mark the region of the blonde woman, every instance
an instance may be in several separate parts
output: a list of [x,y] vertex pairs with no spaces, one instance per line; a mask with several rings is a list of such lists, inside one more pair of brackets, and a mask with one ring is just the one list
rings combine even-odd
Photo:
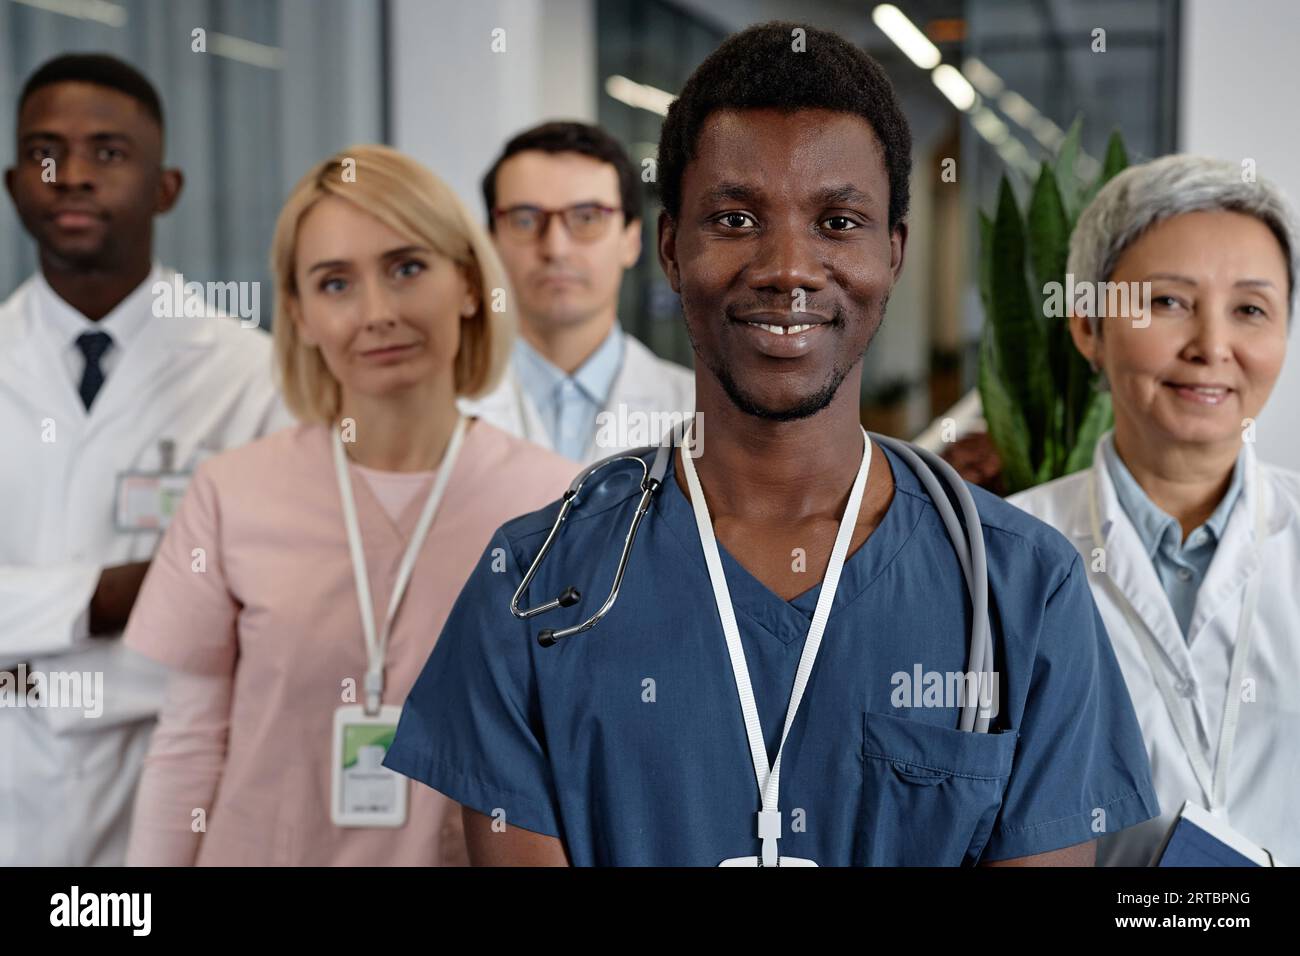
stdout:
[[559,497],[572,475],[573,464],[457,411],[457,398],[479,396],[496,385],[510,352],[513,330],[506,279],[490,242],[446,185],[420,164],[385,146],[357,146],[318,164],[294,189],[278,220],[271,254],[276,287],[275,354],[284,397],[302,423],[205,462],[199,469],[144,584],[125,637],[129,646],[170,666],[175,671],[138,794],[127,862],[145,865],[421,865],[463,856],[463,849],[444,845],[444,825],[459,840],[450,801],[379,766],[399,710],[475,562],[495,560],[483,550],[499,524]]

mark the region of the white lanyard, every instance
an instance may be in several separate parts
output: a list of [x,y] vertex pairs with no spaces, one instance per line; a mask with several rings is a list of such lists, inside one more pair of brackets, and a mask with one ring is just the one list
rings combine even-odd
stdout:
[[754,770],[762,805],[757,815],[758,835],[762,842],[762,866],[778,866],[777,842],[781,834],[781,817],[779,807],[780,768],[784,744],[797,712],[815,661],[831,609],[842,569],[855,528],[867,480],[871,458],[871,443],[863,429],[864,446],[861,462],[835,541],[798,666],[775,762],[769,768],[767,752],[739,631],[710,516],[691,456],[685,449],[690,437],[683,439],[682,458],[698,530],[727,644],[745,725]]
[[[1175,668],[1171,660],[1166,663],[1158,659],[1160,648],[1154,635],[1141,619],[1109,573],[1103,574],[1116,595],[1130,627],[1137,637],[1152,676],[1190,762],[1195,776],[1212,812],[1226,817],[1226,797],[1227,775],[1235,740],[1241,700],[1240,685],[1252,638],[1252,624],[1258,600],[1262,569],[1256,569],[1247,583],[1237,627],[1214,768],[1210,766],[1194,734],[1168,676],[1168,671]],[[1091,529],[1096,547],[1103,547],[1100,523],[1099,491],[1095,467],[1089,474],[1089,498]],[[1253,508],[1255,549],[1261,548],[1266,529],[1257,471],[1249,491]]]
[[334,460],[347,532],[364,635],[368,656],[368,668],[365,680],[365,712],[372,716],[378,713],[382,694],[384,658],[393,623],[423,543],[431,525],[455,465],[467,427],[467,419],[462,414],[458,419],[427,500],[400,564],[381,632],[376,634],[373,606],[352,485],[342,440],[337,428],[333,434]]

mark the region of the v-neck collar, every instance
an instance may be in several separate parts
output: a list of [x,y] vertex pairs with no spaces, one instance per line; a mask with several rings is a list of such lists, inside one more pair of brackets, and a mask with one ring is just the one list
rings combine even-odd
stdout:
[[[874,442],[873,451],[878,467],[882,451],[894,477],[895,494],[884,516],[866,541],[846,557],[832,609],[832,619],[861,595],[897,556],[916,528],[923,509],[915,499],[926,494],[914,474],[894,453]],[[786,644],[806,637],[821,589],[821,580],[816,580],[808,589],[787,602],[750,573],[719,541],[718,549],[738,620],[744,619]],[[692,506],[678,486],[675,475],[677,458],[671,457],[662,492],[656,496],[655,510],[682,546],[689,560],[696,565],[696,572],[707,581],[708,572]]]
[[[369,548],[369,542],[375,542],[375,547],[397,547],[397,561],[410,540],[437,476],[446,465],[445,454],[427,483],[410,500],[395,519],[390,516],[372,489],[370,483],[350,460],[348,464],[354,498],[357,504],[358,520],[364,545]],[[463,481],[472,487],[475,465],[480,455],[478,448],[482,430],[472,417],[467,426],[462,446],[438,512],[443,513],[459,482]],[[332,439],[330,429],[324,426],[326,454],[333,456],[329,444]],[[440,523],[439,516],[435,517],[429,532],[430,538],[435,534]]]
[[419,473],[419,482],[411,478],[411,484],[418,486],[395,516],[391,515],[380,499],[371,481],[384,481],[389,475],[374,469],[368,469],[349,461],[353,486],[364,485],[370,499],[392,531],[402,542],[408,541],[437,478],[438,469]]

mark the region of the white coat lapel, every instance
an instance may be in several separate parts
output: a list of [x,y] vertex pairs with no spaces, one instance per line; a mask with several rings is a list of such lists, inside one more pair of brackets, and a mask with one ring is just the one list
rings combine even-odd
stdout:
[[[1198,594],[1188,634],[1188,646],[1193,646],[1209,622],[1221,616],[1226,633],[1234,634],[1237,623],[1234,615],[1237,605],[1234,599],[1239,598],[1246,583],[1259,569],[1261,562],[1254,540],[1253,518],[1255,504],[1251,497],[1259,467],[1251,444],[1244,445],[1244,460],[1242,492],[1234,506]],[[1262,494],[1264,490],[1262,481],[1258,486]]]
[[[1155,567],[1136,529],[1120,503],[1099,441],[1092,457],[1092,469],[1099,498],[1102,540],[1105,556],[1106,575],[1156,641],[1162,659],[1170,669],[1166,677],[1177,687],[1186,687],[1182,680],[1194,674],[1191,654]],[[1183,693],[1183,698],[1191,697],[1201,732],[1206,733],[1205,706],[1198,684]],[[1141,640],[1141,635],[1132,635],[1132,640]]]
[[119,364],[107,378],[90,411],[91,421],[102,422],[121,414],[138,415],[143,395],[167,388],[175,381],[189,374],[195,361],[202,361],[215,342],[214,322],[236,322],[232,318],[221,316],[186,317],[159,317],[150,315],[124,353]]
[[659,373],[657,357],[644,345],[632,335],[626,334],[623,362],[611,388],[609,401],[606,407],[615,412],[621,402],[630,410],[671,412],[687,410],[672,408],[672,393]]
[[[625,333],[625,345],[623,361],[611,387],[604,411],[610,414],[617,434],[626,434],[628,446],[655,445],[660,442],[664,433],[675,424],[673,413],[683,417],[691,414],[692,408],[678,408],[680,402],[673,387],[661,368],[661,360],[634,336]],[[620,447],[595,447],[595,438],[601,434],[600,421],[585,460],[589,461],[624,449]],[[639,422],[645,422],[646,426],[640,429]]]
[[517,414],[522,422],[522,435],[527,439],[549,450],[555,450],[551,437],[531,396],[519,380],[512,363],[510,378],[517,410]]
[[619,442],[607,440],[609,435],[620,436],[623,432],[630,412],[647,412],[652,410],[648,402],[637,386],[646,380],[645,370],[637,349],[639,344],[633,336],[624,332],[623,341],[623,353],[618,370],[611,384],[604,406],[598,414],[593,432],[589,439],[582,460],[585,464],[626,449]]
[[458,406],[464,415],[478,417],[498,428],[511,434],[519,435],[523,427],[513,397],[513,388],[511,382],[512,364],[508,364],[496,386],[489,393],[473,398],[459,398]]
[[[1208,731],[1204,701],[1199,682],[1186,683],[1186,678],[1195,676],[1191,654],[1153,564],[1135,528],[1120,504],[1106,465],[1101,440],[1094,451],[1091,486],[1097,495],[1105,564],[1105,573],[1092,572],[1093,562],[1089,561],[1089,571],[1094,579],[1106,577],[1113,598],[1115,589],[1129,605],[1140,622],[1155,639],[1159,652],[1157,658],[1168,670],[1166,675],[1172,685],[1180,689],[1180,697],[1191,701],[1204,744],[1208,746]],[[1132,641],[1143,641],[1142,634],[1125,635]]]
[[484,396],[474,399],[461,399],[458,404],[464,414],[476,416],[510,434],[518,436],[547,448],[552,449],[550,438],[538,411],[519,381],[512,358],[496,388]]
[[10,388],[14,400],[30,406],[36,414],[37,423],[48,416],[61,426],[82,422],[85,413],[76,388],[67,377],[62,359],[40,325],[41,319],[36,313],[36,299],[29,282],[24,285],[20,298],[0,315],[0,388]]

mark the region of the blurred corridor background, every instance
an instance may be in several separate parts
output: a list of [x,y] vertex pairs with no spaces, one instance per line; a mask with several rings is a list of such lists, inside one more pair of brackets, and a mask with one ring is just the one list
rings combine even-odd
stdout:
[[[1290,0],[1259,0],[1248,5],[1208,0],[899,0],[895,7],[954,71],[939,74],[925,49],[910,49],[905,28],[860,0],[57,0],[0,0],[0,126],[11,130],[20,83],[43,60],[65,51],[106,51],[129,59],[157,84],[165,100],[169,159],[186,171],[188,185],[178,209],[161,221],[160,254],[188,277],[270,281],[266,259],[274,216],[293,182],[313,160],[353,142],[387,141],[439,171],[474,210],[482,210],[479,178],[506,138],[548,117],[601,123],[624,143],[638,163],[653,158],[663,112],[687,76],[725,35],[764,19],[793,18],[839,32],[881,60],[898,89],[915,136],[911,233],[906,266],[881,333],[867,355],[861,407],[868,428],[914,438],[974,387],[983,313],[977,289],[978,210],[992,211],[1004,172],[1023,201],[1039,164],[1056,153],[1072,121],[1082,119],[1078,174],[1095,176],[1111,133],[1120,132],[1131,163],[1172,151],[1198,152],[1234,161],[1250,158],[1294,200],[1300,193],[1300,129],[1292,120],[1292,90],[1280,74],[1292,52],[1295,10]],[[692,357],[676,301],[654,257],[654,196],[648,188],[644,254],[622,287],[622,325],[661,355],[689,365]],[[1300,401],[1300,360],[1293,355],[1260,424],[1260,454],[1281,466],[1300,468],[1300,443],[1280,419]],[[35,254],[9,203],[0,204],[0,297],[35,269]],[[197,23],[207,31],[208,56],[190,52],[190,34]],[[504,48],[494,52],[488,40],[498,29]],[[12,139],[5,137],[5,164],[12,162]],[[959,77],[945,91],[935,77]]]

